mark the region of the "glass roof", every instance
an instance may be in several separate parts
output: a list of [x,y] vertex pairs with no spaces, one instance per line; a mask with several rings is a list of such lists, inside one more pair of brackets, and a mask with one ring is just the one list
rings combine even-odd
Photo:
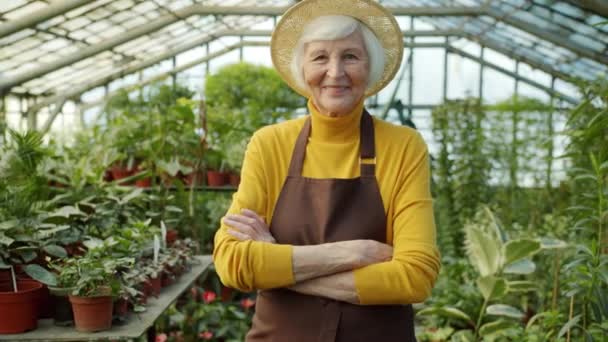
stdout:
[[[290,5],[295,1],[285,0],[103,0],[79,1],[81,5],[8,35],[1,37],[2,26],[21,21],[63,2],[77,3],[76,0],[13,0],[0,2],[0,89],[5,79],[15,81],[10,89],[12,93],[49,96],[63,93],[80,85],[111,77],[117,73],[171,51],[183,51],[194,48],[192,42],[205,42],[227,30],[244,30],[267,20],[268,16],[199,14],[188,10],[195,6],[208,6],[257,7],[262,6],[281,7]],[[468,6],[485,8],[485,14],[477,16],[436,16],[418,18],[440,30],[455,30],[455,39],[466,38],[561,78],[573,76],[589,79],[608,74],[608,26],[600,27],[593,24],[607,21],[608,18],[573,5],[570,0],[387,0],[380,2],[389,7],[430,7]]]

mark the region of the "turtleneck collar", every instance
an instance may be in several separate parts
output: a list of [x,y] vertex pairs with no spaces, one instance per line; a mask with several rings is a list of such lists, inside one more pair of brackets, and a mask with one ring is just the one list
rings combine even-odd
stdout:
[[346,115],[334,117],[331,117],[320,113],[313,103],[311,99],[309,99],[307,105],[308,109],[311,114],[311,139],[319,139],[328,142],[338,143],[350,141],[355,139],[359,139],[360,129],[359,131],[360,121],[362,114],[364,101],[362,101],[356,106],[354,110]]

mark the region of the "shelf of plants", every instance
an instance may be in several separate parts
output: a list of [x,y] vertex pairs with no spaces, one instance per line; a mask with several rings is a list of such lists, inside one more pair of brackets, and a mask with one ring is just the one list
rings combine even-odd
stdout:
[[23,334],[0,335],[0,340],[13,341],[75,341],[105,339],[114,339],[137,338],[141,336],[153,325],[156,320],[180,295],[190,288],[197,278],[211,265],[212,261],[210,256],[195,256],[192,260],[191,268],[173,283],[161,289],[158,298],[147,298],[146,311],[139,313],[132,312],[127,314],[121,319],[124,323],[120,325],[113,325],[111,329],[98,332],[80,332],[69,326],[56,326],[51,319],[45,319],[39,320],[37,329]]

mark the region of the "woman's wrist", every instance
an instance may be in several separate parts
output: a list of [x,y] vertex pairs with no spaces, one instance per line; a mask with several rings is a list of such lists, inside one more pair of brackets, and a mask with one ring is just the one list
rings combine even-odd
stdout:
[[392,255],[392,247],[372,240],[350,240],[344,241],[314,245],[293,247],[292,262],[295,283],[305,280],[352,270],[372,264],[389,260]]

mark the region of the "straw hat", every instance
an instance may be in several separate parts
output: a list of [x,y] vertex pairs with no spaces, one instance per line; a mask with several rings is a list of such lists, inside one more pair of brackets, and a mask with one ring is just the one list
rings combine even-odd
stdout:
[[309,97],[309,90],[299,87],[293,78],[290,67],[293,55],[297,43],[305,26],[316,17],[327,15],[343,15],[350,16],[364,23],[376,36],[384,48],[386,60],[382,78],[377,82],[369,87],[365,94],[367,96],[377,93],[391,81],[398,70],[402,61],[403,49],[403,42],[402,33],[394,16],[385,8],[373,0],[304,0],[289,8],[284,14],[273,32],[271,42],[271,57],[275,67],[285,82],[293,89],[305,97]]

